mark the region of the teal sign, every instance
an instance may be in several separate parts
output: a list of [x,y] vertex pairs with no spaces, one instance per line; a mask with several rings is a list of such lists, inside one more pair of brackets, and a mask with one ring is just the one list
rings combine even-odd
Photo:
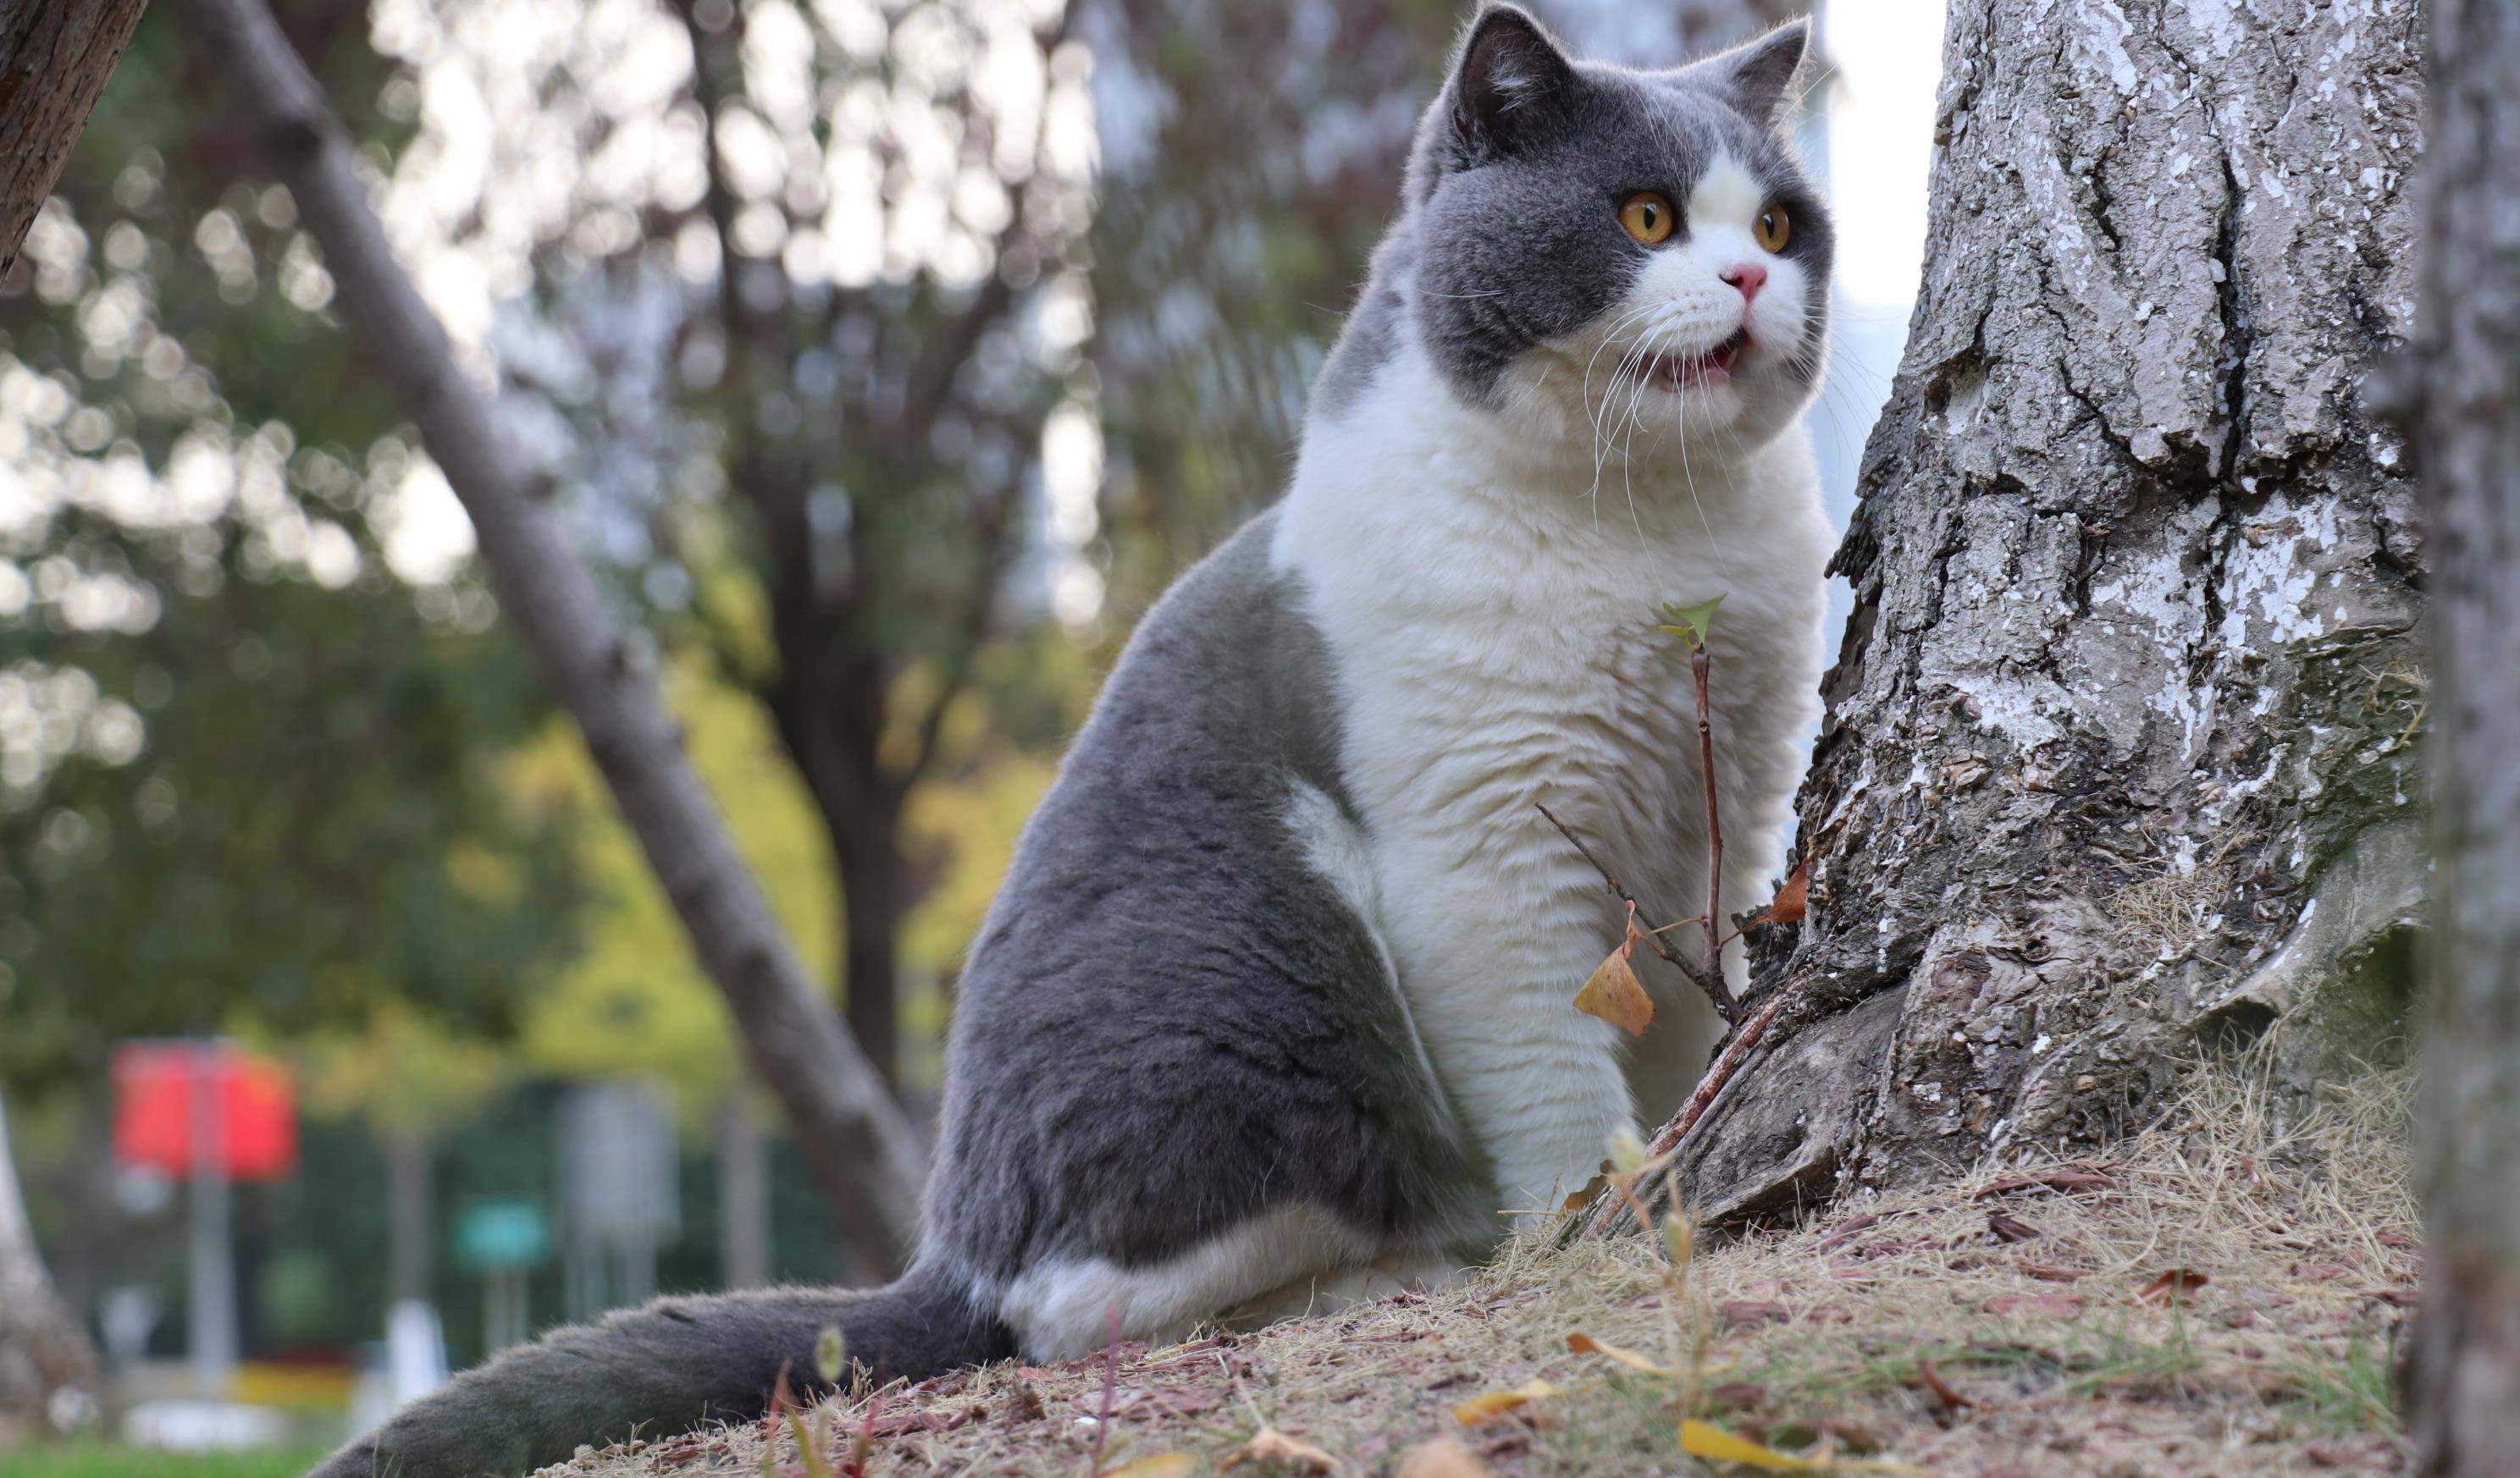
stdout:
[[541,1262],[550,1254],[551,1242],[549,1220],[539,1201],[515,1198],[473,1202],[463,1209],[456,1230],[456,1251],[460,1260],[472,1271],[491,1272],[526,1268]]

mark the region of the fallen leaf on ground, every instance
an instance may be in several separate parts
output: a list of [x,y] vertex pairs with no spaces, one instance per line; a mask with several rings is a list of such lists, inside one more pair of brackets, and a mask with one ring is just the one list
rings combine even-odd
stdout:
[[1576,1332],[1565,1337],[1569,1352],[1601,1355],[1639,1371],[1661,1375],[1673,1374],[1669,1367],[1632,1350],[1598,1341],[1584,1333]]
[[1291,1437],[1272,1427],[1262,1426],[1252,1437],[1217,1465],[1220,1473],[1246,1461],[1282,1463],[1297,1469],[1320,1472],[1334,1471],[1338,1465],[1337,1459],[1319,1448]]
[[1745,1381],[1733,1381],[1716,1385],[1706,1392],[1708,1399],[1718,1406],[1747,1410],[1754,1410],[1764,1405],[1768,1396],[1765,1387],[1757,1383]]
[[1840,1223],[1825,1233],[1817,1244],[1817,1250],[1825,1252],[1834,1249],[1861,1232],[1877,1225],[1880,1219],[1877,1215],[1867,1214],[1854,1217]]
[[1197,1468],[1198,1460],[1194,1456],[1183,1453],[1168,1453],[1135,1459],[1115,1467],[1103,1470],[1102,1478],[1186,1478]]
[[1791,1316],[1789,1310],[1780,1303],[1758,1301],[1732,1301],[1722,1304],[1719,1313],[1727,1331],[1785,1321]]
[[2206,1285],[2209,1280],[2208,1276],[2183,1268],[2174,1268],[2163,1272],[2137,1293],[2138,1300],[2149,1304],[2164,1304],[2192,1292]]
[[1771,1471],[1818,1473],[1844,1470],[1880,1472],[1922,1476],[1919,1470],[1906,1465],[1876,1460],[1814,1459],[1783,1453],[1722,1430],[1706,1422],[1690,1419],[1681,1424],[1681,1446],[1688,1455]]
[[1988,1231],[2001,1243],[2016,1243],[2036,1239],[2042,1235],[2037,1229],[2000,1212],[1989,1212],[1988,1217]]
[[1919,1361],[1919,1374],[1922,1382],[1948,1414],[1975,1405],[1972,1400],[1956,1389],[1940,1372],[1931,1359]]
[[1564,1394],[1560,1389],[1544,1380],[1536,1378],[1513,1390],[1486,1393],[1458,1404],[1454,1410],[1455,1416],[1462,1425],[1474,1425],[1522,1407],[1530,1402]]
[[2020,1270],[2025,1276],[2035,1279],[2057,1282],[2071,1282],[2079,1280],[2085,1274],[2080,1270],[2026,1261],[2020,1265]]
[[1642,1035],[1654,1019],[1654,1005],[1635,973],[1630,958],[1636,936],[1631,923],[1631,936],[1603,960],[1573,1000],[1576,1008],[1611,1023],[1631,1035]]
[[1479,1456],[1457,1439],[1446,1437],[1416,1445],[1403,1455],[1398,1467],[1398,1478],[1487,1478],[1489,1470]]

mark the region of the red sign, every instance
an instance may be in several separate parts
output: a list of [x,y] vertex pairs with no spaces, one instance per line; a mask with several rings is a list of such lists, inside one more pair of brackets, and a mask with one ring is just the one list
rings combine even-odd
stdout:
[[195,1173],[195,1134],[207,1128],[225,1177],[238,1181],[278,1180],[293,1172],[297,1155],[297,1131],[291,1081],[281,1068],[221,1043],[155,1042],[126,1044],[116,1050],[112,1070],[116,1091],[114,1142],[117,1158],[125,1167],[148,1167],[181,1177]]

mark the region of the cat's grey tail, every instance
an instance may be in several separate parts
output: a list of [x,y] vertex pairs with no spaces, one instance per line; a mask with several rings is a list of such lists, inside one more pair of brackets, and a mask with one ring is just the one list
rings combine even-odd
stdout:
[[783,1375],[799,1401],[828,1389],[817,1369],[817,1345],[825,1328],[840,1329],[849,1359],[886,1375],[918,1379],[1013,1353],[1012,1336],[994,1315],[948,1276],[923,1268],[887,1287],[866,1290],[787,1288],[660,1301],[585,1325],[566,1327],[498,1356],[328,1458],[309,1478],[509,1478],[569,1457],[580,1444],[670,1435],[710,1422],[751,1420],[767,1411]]

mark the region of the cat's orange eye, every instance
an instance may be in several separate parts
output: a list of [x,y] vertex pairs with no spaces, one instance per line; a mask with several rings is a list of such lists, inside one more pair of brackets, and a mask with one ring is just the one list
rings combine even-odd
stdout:
[[1786,246],[1791,234],[1791,220],[1782,203],[1771,203],[1762,212],[1754,224],[1754,238],[1763,249],[1772,253],[1780,252]]
[[1621,204],[1619,215],[1622,225],[1635,240],[1649,246],[1661,244],[1671,236],[1675,226],[1675,212],[1668,199],[1656,192],[1641,192],[1629,196]]

